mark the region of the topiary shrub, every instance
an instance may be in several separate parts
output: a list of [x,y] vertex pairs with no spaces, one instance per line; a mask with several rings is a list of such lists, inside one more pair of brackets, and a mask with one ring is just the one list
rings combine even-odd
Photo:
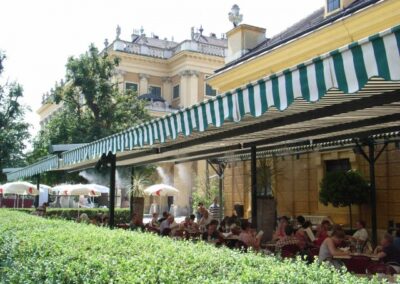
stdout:
[[356,171],[336,171],[327,173],[320,184],[319,200],[325,205],[331,204],[335,207],[349,207],[350,222],[350,226],[352,230],[352,216],[351,205],[356,204],[363,204],[369,201],[370,188],[365,179]]

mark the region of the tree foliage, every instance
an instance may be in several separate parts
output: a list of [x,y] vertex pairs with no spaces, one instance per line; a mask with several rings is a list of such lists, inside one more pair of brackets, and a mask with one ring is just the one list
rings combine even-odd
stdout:
[[115,72],[121,60],[106,53],[100,54],[97,48],[91,44],[88,51],[76,58],[71,56],[67,61],[65,79],[55,86],[50,92],[51,103],[62,104],[62,110],[56,113],[51,120],[35,139],[34,144],[34,151],[31,156],[31,162],[47,153],[48,146],[52,144],[88,143],[126,129],[149,118],[144,106],[144,102],[137,98],[137,94],[130,91],[122,91],[115,79]]
[[336,172],[331,172],[326,174],[320,185],[320,200],[324,205],[328,205],[330,203],[335,207],[343,207],[350,206],[353,204],[363,204],[367,202],[369,198],[369,186],[366,181],[358,172],[354,171],[342,172],[344,171],[338,171]]
[[[24,116],[27,110],[25,106],[21,105],[21,100],[23,96],[23,89],[21,85],[16,82],[6,82],[3,84],[0,83],[0,182],[4,182],[6,176],[2,173],[2,169],[8,167],[14,167],[23,165],[23,151],[26,147],[24,143],[29,137],[29,124],[24,121]],[[5,55],[0,52],[0,76],[3,71],[3,63],[5,59]]]

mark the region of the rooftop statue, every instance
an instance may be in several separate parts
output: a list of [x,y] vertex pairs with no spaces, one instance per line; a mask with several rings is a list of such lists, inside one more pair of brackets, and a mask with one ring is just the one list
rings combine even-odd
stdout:
[[229,12],[229,21],[233,23],[234,27],[235,27],[241,23],[243,19],[243,15],[238,13],[241,11],[240,10],[239,6],[236,4],[234,4],[231,9],[231,12]]

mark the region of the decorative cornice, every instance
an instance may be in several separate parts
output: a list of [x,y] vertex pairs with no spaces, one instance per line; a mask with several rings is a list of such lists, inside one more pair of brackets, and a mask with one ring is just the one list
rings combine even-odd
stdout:
[[147,74],[143,73],[139,73],[139,77],[141,80],[144,79],[149,79],[150,76]]
[[179,73],[180,76],[194,76],[198,77],[199,76],[199,72],[195,70],[185,70]]
[[165,83],[172,83],[172,78],[170,77],[162,77],[162,82]]

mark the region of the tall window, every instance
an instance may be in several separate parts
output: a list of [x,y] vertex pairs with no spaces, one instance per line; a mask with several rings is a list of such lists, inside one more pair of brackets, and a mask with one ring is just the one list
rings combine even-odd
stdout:
[[205,92],[206,96],[216,96],[217,93],[216,90],[213,89],[210,85],[206,83],[206,85]]
[[175,85],[173,88],[173,99],[176,99],[180,97],[180,85]]
[[327,12],[329,13],[336,10],[340,8],[340,0],[327,0]]
[[352,169],[351,168],[351,167],[349,159],[338,159],[336,160],[327,160],[325,161],[326,173],[333,172],[342,171],[346,172]]
[[161,87],[154,86],[150,86],[150,91],[151,95],[161,97]]
[[128,90],[132,90],[133,92],[137,92],[138,90],[138,84],[134,83],[130,83],[129,82],[125,83],[125,88],[126,92]]

